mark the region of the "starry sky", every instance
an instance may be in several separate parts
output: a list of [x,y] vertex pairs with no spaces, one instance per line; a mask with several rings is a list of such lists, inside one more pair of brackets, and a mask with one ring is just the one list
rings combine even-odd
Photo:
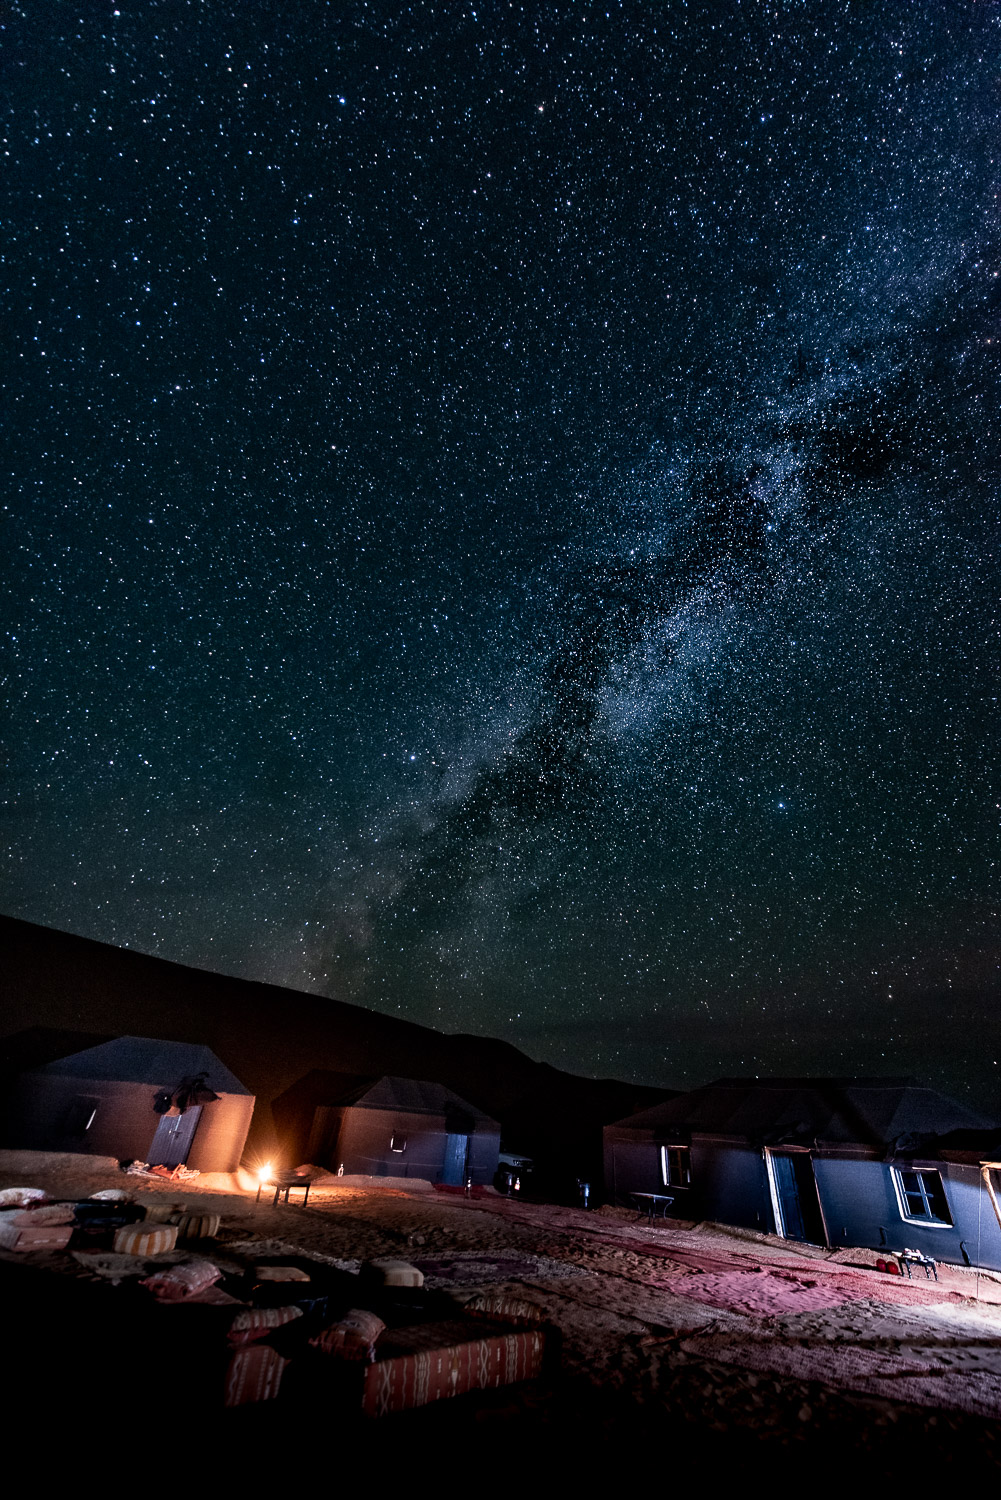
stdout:
[[7,743],[0,902],[10,914],[199,966],[311,989],[443,1028],[501,1036],[557,1066],[683,1088],[723,1073],[910,1073],[998,1109],[998,595],[1001,355],[1001,7],[982,0],[683,0],[538,3],[13,2],[2,21],[2,266]]

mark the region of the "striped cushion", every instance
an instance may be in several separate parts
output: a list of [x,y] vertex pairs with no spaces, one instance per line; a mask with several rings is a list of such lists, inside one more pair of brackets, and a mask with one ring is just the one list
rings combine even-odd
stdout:
[[277,1396],[287,1361],[266,1344],[237,1349],[232,1356],[225,1376],[224,1403],[227,1408],[273,1399]]
[[220,1227],[221,1217],[219,1213],[184,1213],[178,1221],[178,1239],[183,1240],[195,1240],[215,1237]]
[[160,1271],[149,1277],[142,1283],[162,1301],[183,1301],[198,1295],[219,1280],[222,1271],[209,1261],[202,1260],[174,1266]]
[[183,1210],[183,1206],[174,1203],[164,1202],[146,1206],[145,1222],[149,1224],[166,1224],[175,1222]]
[[518,1327],[535,1327],[543,1321],[543,1314],[536,1305],[522,1298],[497,1294],[481,1293],[464,1302],[461,1307],[464,1313],[475,1318],[499,1321]]
[[177,1240],[177,1227],[172,1225],[149,1225],[145,1223],[123,1226],[116,1231],[113,1246],[114,1250],[119,1253],[140,1256],[154,1256],[173,1249]]
[[273,1331],[302,1316],[302,1309],[295,1306],[260,1308],[249,1309],[238,1314],[230,1326],[228,1338],[231,1345],[240,1345],[253,1342],[266,1337]]
[[[396,1330],[380,1339],[375,1362],[363,1367],[362,1410],[371,1417],[411,1409],[476,1390],[500,1387],[535,1378],[542,1373],[547,1335],[540,1329],[514,1331],[470,1341],[454,1323]],[[407,1353],[407,1343],[416,1346]]]
[[385,1329],[385,1323],[372,1312],[361,1309],[351,1309],[337,1324],[325,1329],[310,1341],[311,1346],[326,1354],[344,1359],[371,1362],[375,1357],[375,1344],[378,1337]]

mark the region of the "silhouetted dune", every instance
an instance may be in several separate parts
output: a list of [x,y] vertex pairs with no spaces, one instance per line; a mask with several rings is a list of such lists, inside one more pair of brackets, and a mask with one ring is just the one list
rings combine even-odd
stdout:
[[0,1070],[9,1075],[124,1033],[203,1043],[212,1049],[258,1097],[247,1150],[250,1158],[295,1151],[295,1132],[279,1140],[270,1105],[307,1075],[319,1071],[372,1075],[391,1074],[429,1079],[450,1087],[501,1122],[506,1143],[536,1157],[545,1175],[565,1178],[599,1171],[601,1125],[668,1097],[664,1091],[610,1080],[589,1080],[534,1061],[507,1042],[462,1034],[450,1035],[330,998],[197,969],[7,917],[0,917],[0,984],[2,991]]

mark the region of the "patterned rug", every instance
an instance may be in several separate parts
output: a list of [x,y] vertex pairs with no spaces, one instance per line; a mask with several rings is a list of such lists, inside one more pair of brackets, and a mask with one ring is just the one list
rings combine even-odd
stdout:
[[541,1279],[568,1279],[592,1274],[584,1268],[544,1256],[514,1251],[491,1253],[472,1251],[457,1251],[443,1256],[415,1258],[410,1262],[423,1272],[426,1285],[433,1288],[486,1285]]

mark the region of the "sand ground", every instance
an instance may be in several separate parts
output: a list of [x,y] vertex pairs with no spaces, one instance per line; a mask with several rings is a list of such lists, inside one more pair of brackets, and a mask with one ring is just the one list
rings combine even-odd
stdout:
[[[1001,1454],[1001,1278],[943,1266],[938,1282],[891,1277],[874,1270],[874,1252],[829,1252],[709,1224],[649,1223],[629,1211],[609,1208],[590,1212],[488,1196],[469,1200],[426,1190],[333,1184],[313,1187],[308,1205],[257,1202],[232,1179],[216,1178],[177,1184],[127,1176],[83,1159],[19,1170],[0,1162],[0,1186],[40,1186],[52,1197],[86,1196],[104,1187],[126,1187],[140,1202],[212,1207],[223,1219],[219,1238],[203,1252],[224,1265],[228,1254],[292,1250],[353,1266],[365,1259],[388,1255],[420,1263],[430,1284],[452,1289],[505,1288],[536,1303],[561,1336],[560,1371],[541,1383],[385,1420],[385,1432],[407,1443],[451,1443],[457,1424],[499,1450],[548,1444],[552,1454],[628,1459],[626,1467],[690,1455],[694,1439],[719,1459],[804,1462],[817,1456],[857,1463],[870,1477],[938,1463],[967,1477],[980,1469],[996,1474]],[[233,1433],[281,1431],[295,1416],[259,1407],[221,1414]],[[5,1261],[46,1265],[46,1256],[0,1253]]]

